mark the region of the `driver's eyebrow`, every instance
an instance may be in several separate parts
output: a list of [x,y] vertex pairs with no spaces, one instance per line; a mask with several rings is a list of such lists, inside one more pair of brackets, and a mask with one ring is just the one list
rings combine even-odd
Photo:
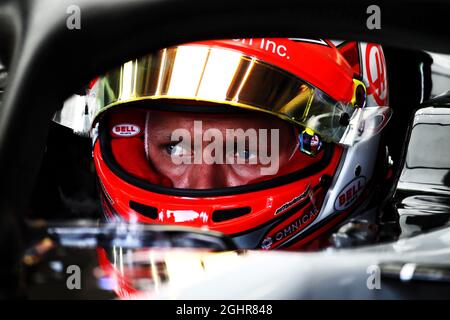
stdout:
[[[168,141],[173,141],[171,140],[172,136],[172,132],[170,130],[162,129],[160,130],[158,130],[150,135],[159,140]],[[147,132],[147,136],[148,135],[151,133]]]

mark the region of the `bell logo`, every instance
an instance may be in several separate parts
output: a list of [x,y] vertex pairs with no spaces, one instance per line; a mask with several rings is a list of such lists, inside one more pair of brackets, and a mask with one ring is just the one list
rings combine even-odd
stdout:
[[343,188],[336,199],[335,204],[335,211],[341,211],[345,210],[351,206],[358,199],[362,193],[365,187],[366,183],[366,179],[363,175],[353,180]]
[[139,126],[132,124],[118,124],[120,125],[115,125],[112,130],[112,134],[123,137],[130,137],[138,135],[141,131]]

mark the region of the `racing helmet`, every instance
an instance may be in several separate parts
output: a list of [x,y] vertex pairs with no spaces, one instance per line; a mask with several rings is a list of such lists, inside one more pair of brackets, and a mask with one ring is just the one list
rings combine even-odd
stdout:
[[[269,249],[301,249],[334,228],[346,218],[363,209],[380,177],[376,165],[380,149],[380,133],[392,114],[388,105],[388,90],[383,50],[378,44],[295,38],[249,38],[204,41],[168,47],[130,61],[91,82],[87,97],[88,110],[94,110],[92,124],[93,154],[105,220],[200,227],[222,232],[232,237],[239,247]],[[200,133],[200,147],[206,141],[216,141],[230,131],[221,128],[225,122],[230,128],[234,124],[244,125],[241,131],[235,130],[232,142],[239,140],[237,133],[243,133],[243,149],[214,144],[214,155],[220,154],[225,159],[223,163],[210,162],[208,168],[196,162],[195,139]],[[167,134],[169,123],[178,130],[178,139],[159,147],[159,138]],[[219,182],[207,185],[192,182],[210,175]],[[266,155],[265,161],[249,163],[254,153]],[[262,141],[253,144],[255,150],[248,150],[254,133]],[[167,154],[154,152],[155,148],[164,149]],[[272,158],[266,156],[276,152],[280,156]],[[211,130],[201,129],[206,122]],[[180,148],[190,134],[191,140]],[[244,163],[237,160],[243,153]],[[171,163],[176,154],[178,163]],[[179,172],[192,172],[185,176]]]

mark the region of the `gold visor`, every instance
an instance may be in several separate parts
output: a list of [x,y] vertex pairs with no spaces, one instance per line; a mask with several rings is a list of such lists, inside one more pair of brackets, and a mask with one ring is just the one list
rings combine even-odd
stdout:
[[266,112],[312,130],[321,136],[323,140],[337,143],[349,140],[344,138],[356,109],[352,104],[335,101],[324,92],[292,74],[273,66],[235,51],[211,47],[190,45],[164,49],[141,58],[130,61],[101,77],[94,88],[96,116],[111,107],[143,100],[170,99],[209,102]]

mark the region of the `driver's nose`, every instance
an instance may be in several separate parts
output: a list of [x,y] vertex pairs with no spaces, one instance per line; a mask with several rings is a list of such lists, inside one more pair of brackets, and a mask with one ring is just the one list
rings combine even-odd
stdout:
[[194,164],[190,165],[185,174],[187,175],[184,180],[186,185],[185,184],[184,188],[198,189],[203,189],[222,188],[227,186],[226,169],[224,164]]

